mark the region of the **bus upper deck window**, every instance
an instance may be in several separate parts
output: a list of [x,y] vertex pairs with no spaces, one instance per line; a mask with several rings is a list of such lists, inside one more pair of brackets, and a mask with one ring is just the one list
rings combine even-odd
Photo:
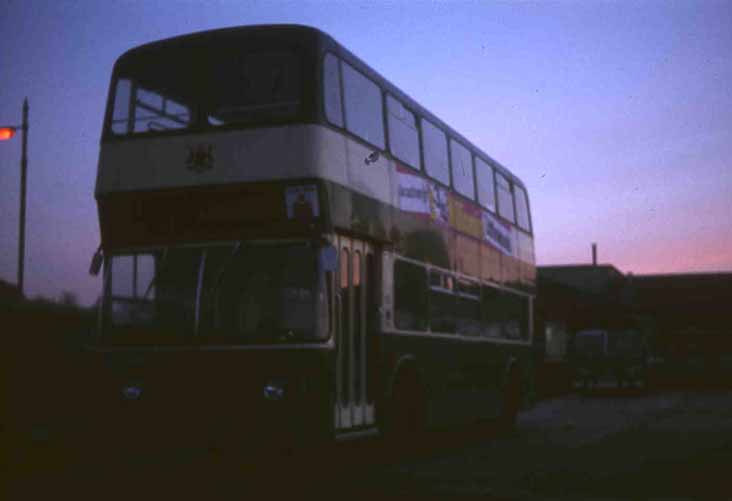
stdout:
[[378,148],[384,148],[384,129],[381,90],[375,83],[348,64],[342,63],[342,79],[343,83],[346,126],[348,130]]
[[446,136],[442,130],[428,121],[423,119],[422,122],[422,140],[424,155],[425,168],[428,175],[432,178],[448,186],[450,181],[448,153]]
[[496,179],[498,198],[498,209],[499,215],[513,223],[515,223],[515,217],[513,201],[513,194],[511,190],[510,184],[506,177],[496,171]]
[[475,166],[478,189],[477,190],[479,203],[491,212],[496,212],[496,201],[494,175],[493,168],[485,161],[482,158],[475,156]]
[[472,156],[470,152],[466,147],[451,138],[450,143],[451,160],[453,184],[456,191],[472,200],[475,196],[472,160]]
[[528,202],[525,190],[521,187],[517,185],[514,185],[514,191],[517,215],[517,222],[520,228],[528,232],[531,230],[530,225]]
[[133,80],[126,78],[120,78],[117,83],[112,118],[111,129],[114,134],[121,135],[136,133],[155,132],[178,129],[186,127],[190,124],[192,116],[189,108],[179,103],[162,91],[151,88],[142,87]]
[[390,95],[387,95],[387,116],[390,151],[399,159],[415,169],[420,169],[420,161],[419,140],[415,115],[401,104],[401,103]]
[[333,54],[327,53],[324,59],[323,78],[324,86],[323,90],[324,96],[324,104],[326,117],[334,126],[343,127],[343,119],[340,80],[340,74],[339,61]]

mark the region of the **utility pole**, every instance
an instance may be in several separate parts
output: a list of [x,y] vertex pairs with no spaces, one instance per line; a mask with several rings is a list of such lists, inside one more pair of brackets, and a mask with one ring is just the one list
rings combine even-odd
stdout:
[[24,297],[24,272],[25,250],[25,230],[26,208],[27,176],[27,153],[28,119],[29,106],[27,96],[23,102],[22,113],[22,125],[18,125],[0,126],[0,141],[11,140],[19,128],[22,134],[22,146],[20,168],[20,200],[19,223],[18,254],[17,279],[17,288],[21,298]]
[[27,179],[27,153],[28,119],[29,108],[27,96],[23,102],[22,115],[22,123],[21,127],[22,137],[20,189],[19,235],[18,250],[17,284],[21,298],[24,297],[24,272],[25,250],[26,203]]

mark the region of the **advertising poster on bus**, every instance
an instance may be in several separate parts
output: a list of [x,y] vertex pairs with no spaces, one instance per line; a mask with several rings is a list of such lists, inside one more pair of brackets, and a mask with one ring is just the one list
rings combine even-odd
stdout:
[[515,256],[514,240],[512,234],[512,229],[510,225],[504,223],[487,211],[483,211],[483,238],[489,243],[498,249],[502,253],[508,256]]
[[449,190],[422,177],[414,174],[406,168],[399,168],[398,173],[398,192],[399,208],[404,211],[429,216],[432,221],[445,225],[449,224]]
[[398,192],[399,208],[403,211],[421,214],[429,214],[430,210],[430,197],[429,182],[420,176],[415,175],[406,170],[400,169],[398,173]]
[[515,231],[511,225],[500,220],[497,216],[458,196],[450,193],[448,189],[421,176],[414,173],[410,170],[402,167],[398,169],[398,198],[399,208],[403,211],[429,217],[432,221],[444,225],[448,225],[453,229],[461,233],[481,240],[491,245],[504,255],[519,258]]
[[483,226],[481,218],[481,210],[477,205],[455,195],[451,195],[450,200],[450,226],[459,232],[478,239],[483,239]]

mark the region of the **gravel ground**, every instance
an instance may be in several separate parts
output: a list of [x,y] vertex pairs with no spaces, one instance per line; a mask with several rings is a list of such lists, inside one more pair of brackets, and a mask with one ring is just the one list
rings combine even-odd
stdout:
[[476,494],[505,498],[684,498],[730,496],[719,490],[726,478],[721,472],[732,459],[732,394],[694,395],[677,393],[639,398],[626,398],[615,395],[582,399],[571,397],[545,402],[522,416],[515,436],[482,441],[428,460],[403,464],[391,470],[401,473],[410,490],[424,494]]
[[521,415],[516,432],[503,437],[486,425],[427,434],[415,450],[399,454],[378,441],[355,443],[314,451],[300,451],[290,456],[261,461],[226,459],[197,450],[184,450],[122,459],[105,457],[79,464],[48,453],[46,460],[28,459],[7,470],[6,499],[36,499],[72,495],[77,499],[168,499],[172,497],[198,499],[237,499],[260,497],[367,499],[475,496],[498,498],[651,499],[732,498],[732,490],[728,490],[729,466],[732,462],[732,392],[635,395],[600,390],[590,397],[571,396],[545,401]]

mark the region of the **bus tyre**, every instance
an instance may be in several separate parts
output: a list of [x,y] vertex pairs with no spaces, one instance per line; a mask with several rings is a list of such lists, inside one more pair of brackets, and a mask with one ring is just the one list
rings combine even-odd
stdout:
[[520,373],[518,369],[515,367],[511,369],[505,391],[503,397],[503,406],[501,414],[499,418],[499,431],[502,433],[509,433],[514,431],[521,405],[522,391]]
[[639,375],[637,379],[638,388],[640,393],[643,394],[649,393],[650,388],[648,369],[643,369]]
[[388,410],[385,421],[385,435],[388,442],[392,445],[397,445],[409,448],[416,444],[416,440],[424,427],[424,392],[415,374],[409,373],[400,376],[393,388],[391,397],[388,404]]

